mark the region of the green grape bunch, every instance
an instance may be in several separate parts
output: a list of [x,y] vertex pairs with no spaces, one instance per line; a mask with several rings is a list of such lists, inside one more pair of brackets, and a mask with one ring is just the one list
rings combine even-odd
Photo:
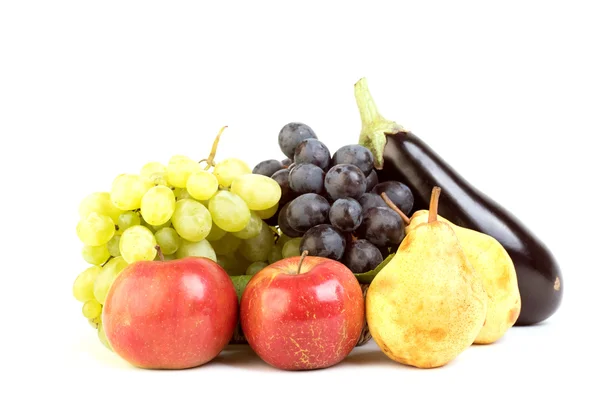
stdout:
[[111,285],[123,270],[132,264],[141,261],[166,261],[192,257],[206,257],[216,262],[231,275],[252,275],[289,254],[296,254],[298,246],[284,245],[291,240],[280,232],[276,223],[282,192],[280,184],[270,177],[253,172],[246,162],[238,158],[227,158],[219,162],[214,161],[218,142],[225,126],[217,135],[208,158],[198,162],[185,155],[177,154],[170,157],[166,163],[151,161],[142,166],[137,172],[125,172],[115,177],[108,191],[94,192],[83,198],[79,207],[79,219],[74,230],[82,246],[81,253],[85,266],[73,281],[72,294],[81,304],[83,316],[96,331],[100,342],[110,350],[102,325],[102,309]]

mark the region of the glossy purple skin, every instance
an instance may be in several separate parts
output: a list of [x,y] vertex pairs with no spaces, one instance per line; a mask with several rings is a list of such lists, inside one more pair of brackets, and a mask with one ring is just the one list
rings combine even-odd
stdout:
[[300,246],[300,253],[307,251],[309,256],[323,257],[336,260],[340,260],[344,253],[346,245],[346,240],[342,233],[334,228],[333,226],[326,224],[320,224],[309,229],[303,236]]
[[330,169],[325,176],[325,189],[330,198],[335,201],[340,198],[359,198],[366,190],[366,178],[359,168],[350,164],[339,164],[330,168]]
[[537,324],[551,317],[561,306],[564,289],[564,282],[561,270],[557,261],[546,245],[513,214],[469,183],[436,152],[415,134],[409,132],[389,135],[383,153],[384,159],[383,168],[378,171],[379,180],[383,182],[392,180],[404,182],[414,194],[414,210],[427,209],[433,186],[440,186],[441,192],[438,209],[439,214],[460,226],[492,236],[506,249],[515,266],[522,303],[521,312],[516,323],[517,327]]
[[313,193],[322,193],[325,174],[323,170],[314,164],[298,164],[290,171],[289,178],[289,185],[292,190],[298,194]]
[[353,273],[364,273],[374,269],[383,261],[383,257],[379,249],[365,239],[360,239],[348,243],[342,261]]
[[372,172],[373,168],[374,158],[372,152],[367,148],[360,145],[355,144],[351,145],[347,145],[343,146],[335,152],[332,158],[332,165],[343,164],[351,164],[357,166],[362,171],[365,176],[367,176]]
[[329,202],[323,197],[317,194],[310,193],[301,195],[288,204],[289,206],[286,211],[286,218],[289,226],[297,231],[305,232],[312,227],[327,222],[330,208]]
[[296,165],[303,164],[313,164],[325,171],[329,168],[331,162],[331,158],[329,150],[322,142],[316,139],[306,139],[299,144],[296,148],[294,156],[294,162]]
[[357,200],[351,198],[337,199],[331,206],[329,213],[329,220],[332,226],[342,232],[353,232],[359,227],[362,221],[362,208],[360,204]]
[[292,122],[285,125],[280,131],[278,137],[278,142],[281,150],[287,158],[293,159],[295,150],[299,143],[306,139],[313,138],[317,139],[317,136],[313,130],[307,125],[303,123]]

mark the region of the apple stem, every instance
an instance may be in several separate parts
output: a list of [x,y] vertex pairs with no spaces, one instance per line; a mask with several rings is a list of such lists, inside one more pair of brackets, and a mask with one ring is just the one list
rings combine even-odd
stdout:
[[441,191],[441,187],[436,186],[432,189],[432,193],[430,201],[430,205],[428,223],[436,222],[437,220],[438,208],[439,199]]
[[300,274],[301,270],[301,267],[303,262],[305,258],[309,253],[308,250],[305,250],[302,254],[298,265],[297,274]]
[[161,249],[159,245],[156,245],[155,248],[157,251],[157,255],[158,253],[159,258],[161,261],[165,261],[164,256]]
[[211,151],[208,157],[208,158],[200,160],[199,163],[206,162],[207,166],[206,165],[205,170],[209,170],[210,168],[215,166],[215,162],[214,161],[216,154],[220,138],[223,132],[227,127],[228,126],[223,126],[219,131],[217,134],[216,138],[214,140]]
[[409,225],[411,221],[409,217],[400,210],[389,198],[385,192],[384,192],[380,194],[382,195],[381,196],[387,205],[394,211],[399,214],[399,215],[403,221],[406,225]]

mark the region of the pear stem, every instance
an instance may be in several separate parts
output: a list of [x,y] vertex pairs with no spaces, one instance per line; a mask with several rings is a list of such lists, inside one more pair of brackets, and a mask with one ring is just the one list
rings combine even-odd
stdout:
[[157,255],[158,253],[159,258],[161,261],[165,261],[164,256],[161,249],[159,245],[156,245],[155,248],[157,251]]
[[210,154],[209,154],[208,158],[200,160],[199,163],[206,162],[207,166],[206,165],[205,170],[209,170],[210,168],[215,166],[215,162],[214,161],[216,154],[221,135],[228,126],[223,126],[219,131],[217,134],[216,138],[214,139]]
[[437,220],[439,199],[441,191],[441,187],[435,186],[432,190],[432,192],[430,202],[430,207],[429,212],[428,223],[436,222]]
[[301,272],[301,270],[302,264],[305,258],[308,254],[308,250],[305,250],[302,254],[299,262],[297,270],[297,274],[300,274]]
[[411,221],[409,217],[400,210],[389,198],[385,192],[384,192],[380,194],[382,195],[381,196],[387,205],[394,211],[399,214],[399,215],[403,221],[406,225],[409,225]]

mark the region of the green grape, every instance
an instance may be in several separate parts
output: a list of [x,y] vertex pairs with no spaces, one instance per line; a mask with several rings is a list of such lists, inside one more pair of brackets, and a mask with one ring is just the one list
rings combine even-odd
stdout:
[[79,211],[80,218],[86,218],[90,213],[95,212],[102,215],[106,215],[110,217],[115,225],[118,223],[118,217],[123,212],[112,203],[109,192],[95,192],[84,198],[80,204]]
[[177,251],[181,243],[181,238],[173,228],[167,227],[159,230],[154,234],[157,243],[160,248],[163,255],[165,256],[173,254]]
[[72,290],[74,298],[81,302],[85,302],[94,298],[93,287],[94,287],[94,283],[98,275],[102,270],[102,267],[96,265],[87,268],[78,275],[74,281]]
[[268,225],[262,220],[262,228],[259,234],[255,237],[248,239],[242,241],[239,250],[241,255],[248,260],[253,262],[258,261],[263,261],[267,259],[274,244],[274,240],[273,233]]
[[255,210],[255,211],[260,218],[264,220],[272,217],[276,214],[279,209],[279,203],[278,201],[275,205],[265,210]]
[[245,273],[247,275],[254,275],[264,268],[268,265],[266,262],[262,261],[257,261],[259,262],[253,262],[247,269]]
[[173,191],[176,198],[176,200],[187,199],[194,199],[185,188],[175,188]]
[[145,221],[152,225],[159,225],[167,223],[173,214],[175,207],[176,200],[173,191],[169,188],[167,186],[159,185],[148,190],[142,199],[140,212]]
[[167,168],[162,163],[158,162],[150,162],[145,164],[140,171],[140,177],[150,181],[155,185],[167,185]]
[[126,211],[119,216],[118,223],[119,230],[122,232],[132,226],[139,225],[141,224],[141,220],[139,214],[136,212],[130,211]]
[[110,196],[112,201],[116,207],[124,211],[133,210],[140,208],[143,195],[154,185],[149,181],[142,178],[138,175],[132,174],[119,174],[113,181]]
[[117,257],[121,255],[119,246],[120,242],[121,235],[119,235],[115,234],[109,241],[106,246],[109,253],[111,257]]
[[208,258],[216,262],[217,258],[215,251],[211,245],[207,240],[203,240],[196,242],[192,242],[185,240],[181,240],[181,243],[176,253],[177,258],[180,259],[188,257],[203,257]]
[[85,245],[82,250],[82,256],[85,261],[90,264],[95,265],[100,265],[104,263],[111,256],[108,250],[107,245],[95,246],[89,246]]
[[194,198],[198,200],[209,200],[218,190],[219,183],[215,175],[207,171],[200,170],[191,174],[187,181],[186,187],[189,194]]
[[206,239],[210,241],[210,242],[217,241],[224,237],[224,236],[228,233],[217,226],[217,225],[213,223],[211,227],[211,230]]
[[248,263],[247,261],[236,256],[236,254],[223,254],[217,256],[217,263],[227,272],[229,276],[243,275],[245,273]]
[[153,233],[147,228],[141,225],[137,225],[129,228],[122,233],[119,243],[119,247],[122,258],[128,263],[130,264],[137,261],[149,260],[153,260],[157,253],[156,247],[157,243]]
[[160,225],[150,225],[152,230],[155,232],[163,228],[172,227],[171,221],[170,220]]
[[98,329],[99,326],[102,322],[101,315],[100,315],[97,317],[92,319],[88,319],[89,324],[95,329]]
[[235,178],[241,175],[247,174],[251,174],[252,171],[250,167],[242,160],[234,158],[229,158],[217,163],[212,173],[217,177],[219,184],[223,187],[229,187]]
[[229,233],[228,233],[219,240],[213,241],[212,240],[211,244],[216,253],[220,255],[233,253],[238,249],[241,243],[242,239],[236,237]]
[[251,215],[247,205],[240,197],[225,190],[220,190],[210,199],[208,208],[212,217],[214,223],[218,225],[222,229],[228,232],[236,232],[241,230],[247,225],[250,220]]
[[94,298],[85,302],[82,307],[82,312],[84,316],[88,319],[94,319],[100,316],[102,311],[102,305]]
[[292,238],[282,233],[279,235],[279,239],[277,241],[278,244],[281,244],[282,248],[288,241],[292,240]]
[[298,237],[300,238],[295,238],[290,240],[286,242],[284,246],[283,245],[282,254],[283,258],[287,258],[291,257],[300,256],[300,245],[302,238],[303,237]]
[[173,227],[182,238],[190,241],[197,242],[206,238],[210,231],[213,224],[209,210],[203,205],[196,200],[188,199],[183,199],[176,202],[175,209],[171,219]]
[[98,246],[105,245],[113,236],[115,232],[115,227],[114,223],[110,217],[95,212],[91,212],[85,217],[80,220],[77,225],[76,230],[78,237],[85,245],[92,246]]
[[249,209],[254,210],[266,210],[278,204],[282,193],[280,185],[273,178],[258,174],[245,174],[235,178],[231,184],[231,192],[241,197],[246,203]]
[[283,258],[282,253],[283,245],[282,245],[279,240],[272,248],[268,256],[268,260],[269,264],[272,264],[282,259]]
[[171,157],[167,166],[167,180],[170,185],[176,188],[186,188],[188,178],[194,172],[202,170],[199,164],[188,157],[183,155],[176,155]]
[[[104,266],[94,282],[94,297],[100,304],[104,304],[106,297],[111,286],[119,274],[128,266],[128,262],[120,256],[112,259]],[[129,229],[136,229],[134,227]]]
[[98,325],[98,337],[101,343],[108,349],[112,351],[113,351],[112,347],[106,336],[105,331],[103,327],[103,323],[101,321]]
[[260,233],[262,226],[263,221],[255,212],[251,212],[251,216],[249,221],[247,225],[241,230],[236,232],[232,232],[233,235],[242,239],[247,239],[255,237]]

